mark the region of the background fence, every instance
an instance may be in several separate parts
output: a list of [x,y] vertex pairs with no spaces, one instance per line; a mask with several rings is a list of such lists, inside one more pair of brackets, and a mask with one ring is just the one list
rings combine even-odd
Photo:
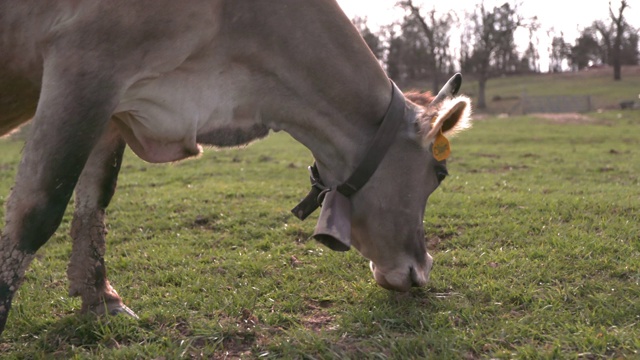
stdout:
[[574,95],[556,95],[554,96],[523,96],[521,100],[521,109],[523,114],[536,113],[562,113],[573,112],[582,113],[592,111],[591,95],[584,95],[580,96]]

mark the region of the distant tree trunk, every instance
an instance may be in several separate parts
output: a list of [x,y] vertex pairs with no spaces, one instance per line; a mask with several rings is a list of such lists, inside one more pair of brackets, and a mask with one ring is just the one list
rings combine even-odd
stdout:
[[491,72],[490,55],[481,55],[477,70],[478,82],[478,103],[476,104],[476,108],[482,110],[487,109],[486,94],[486,85],[491,76]]
[[617,37],[616,39],[613,51],[613,60],[614,76],[614,80],[617,81],[621,80],[621,42],[620,42]]
[[478,84],[478,103],[474,106],[478,109],[485,109],[487,108],[486,101],[485,89],[486,89],[487,78],[485,76],[481,76],[479,79]]
[[612,21],[615,29],[615,33],[614,44],[612,51],[614,74],[614,80],[617,81],[621,80],[621,52],[623,36],[625,30],[626,24],[625,19],[623,15],[624,10],[628,5],[626,0],[622,0],[620,6],[618,16],[615,15],[613,11],[611,1],[609,5],[610,16]]
[[522,24],[522,19],[518,14],[517,9],[507,3],[489,10],[485,8],[484,3],[479,3],[473,13],[467,13],[468,23],[466,30],[467,37],[463,42],[461,52],[461,69],[467,69],[476,74],[479,82],[477,109],[487,109],[485,89],[487,81],[492,77],[505,74],[513,69],[513,62],[515,58],[514,33]]

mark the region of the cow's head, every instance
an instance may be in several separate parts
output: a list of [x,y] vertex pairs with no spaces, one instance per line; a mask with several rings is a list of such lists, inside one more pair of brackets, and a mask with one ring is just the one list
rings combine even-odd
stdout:
[[406,291],[412,286],[421,286],[427,283],[433,259],[427,252],[422,221],[428,197],[436,189],[447,174],[446,161],[450,153],[448,137],[470,126],[470,100],[463,96],[455,97],[461,84],[461,76],[457,73],[444,87],[435,98],[424,94],[409,94],[402,96],[395,86],[389,108],[365,157],[348,179],[339,185],[324,183],[320,175],[329,169],[318,166],[310,167],[312,186],[310,193],[292,212],[302,221],[322,203],[322,208],[313,237],[333,250],[346,251],[353,245],[359,252],[371,261],[371,269],[378,284],[388,289]]
[[447,174],[446,159],[449,155],[450,148],[447,138],[460,131],[470,127],[470,100],[463,96],[455,97],[461,83],[461,76],[455,75],[432,102],[427,104],[422,96],[407,94],[407,109],[404,116],[406,125],[401,129],[378,168],[366,184],[351,197],[351,244],[370,260],[370,267],[377,283],[387,289],[406,291],[412,286],[422,286],[427,283],[433,260],[427,252],[423,224],[424,213],[428,197],[440,184]]

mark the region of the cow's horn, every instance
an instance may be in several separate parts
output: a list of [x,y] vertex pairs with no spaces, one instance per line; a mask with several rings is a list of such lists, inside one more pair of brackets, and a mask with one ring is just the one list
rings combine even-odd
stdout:
[[457,73],[453,76],[452,76],[439,92],[431,104],[435,105],[440,103],[448,97],[455,96],[458,92],[461,86],[462,82],[462,77],[460,73]]

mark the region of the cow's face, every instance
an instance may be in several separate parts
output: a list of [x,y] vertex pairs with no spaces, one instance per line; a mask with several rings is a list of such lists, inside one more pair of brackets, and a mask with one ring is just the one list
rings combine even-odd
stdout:
[[421,286],[427,283],[433,259],[427,252],[423,227],[423,218],[428,197],[436,189],[447,174],[446,159],[449,150],[447,137],[470,126],[470,104],[467,97],[447,98],[436,105],[428,105],[424,106],[411,102],[405,118],[408,124],[407,129],[402,130],[377,170],[367,184],[351,198],[352,208],[351,237],[352,245],[371,261],[371,269],[376,282],[384,288],[406,292],[411,286]]

